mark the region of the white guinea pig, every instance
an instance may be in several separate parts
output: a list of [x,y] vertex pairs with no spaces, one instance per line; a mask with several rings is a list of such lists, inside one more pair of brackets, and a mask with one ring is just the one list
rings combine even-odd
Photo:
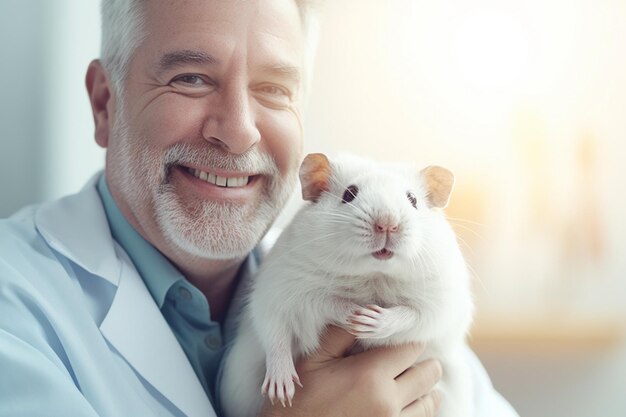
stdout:
[[439,417],[471,417],[473,412],[471,379],[462,353],[473,310],[468,271],[453,232],[441,211],[447,204],[454,180],[452,173],[443,167],[430,166],[421,170],[398,164],[382,164],[346,154],[330,161],[324,154],[309,154],[300,168],[303,198],[307,201],[281,235],[267,257],[251,287],[247,302],[241,314],[238,333],[226,360],[220,391],[222,405],[227,417],[256,417],[262,403],[262,391],[273,402],[291,403],[299,381],[293,361],[318,349],[321,335],[329,323],[341,326],[357,337],[360,349],[414,342],[424,343],[426,349],[420,360],[436,358],[441,361],[444,373],[438,388],[443,396]]

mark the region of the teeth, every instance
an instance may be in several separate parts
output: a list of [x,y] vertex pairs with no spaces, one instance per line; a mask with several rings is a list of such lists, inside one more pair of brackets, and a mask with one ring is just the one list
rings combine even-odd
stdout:
[[230,187],[228,188],[241,187],[247,185],[250,177],[233,177],[227,178],[218,176],[214,174],[195,169],[190,169],[189,172],[198,178],[208,182],[209,183],[223,187]]

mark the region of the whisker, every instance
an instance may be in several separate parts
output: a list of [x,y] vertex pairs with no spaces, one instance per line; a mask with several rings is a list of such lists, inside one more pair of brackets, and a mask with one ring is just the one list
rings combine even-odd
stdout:
[[461,236],[457,235],[456,236],[457,241],[458,241],[463,244],[463,246],[467,248],[472,256],[475,256],[476,254],[473,247],[466,242]]
[[450,221],[458,221],[468,223],[479,226],[483,227],[487,227],[488,226],[483,223],[461,218],[457,218],[451,217],[446,216],[446,219]]
[[486,290],[486,287],[482,279],[475,269],[468,263],[466,261],[466,266],[468,269],[470,273],[471,278],[477,282],[482,290]]
[[290,255],[295,251],[310,244],[318,242],[322,242],[325,240],[330,240],[332,237],[341,235],[343,234],[343,231],[333,232],[319,236],[315,238],[310,239],[298,245],[288,247],[284,246],[278,241],[274,246],[279,248],[283,247],[287,248],[287,250],[279,254],[268,264],[266,260],[266,266],[272,266],[277,263],[283,260],[286,256]]
[[451,222],[452,227],[458,227],[464,230],[466,230],[470,232],[476,237],[479,238],[484,244],[485,240],[484,237],[480,234],[474,230],[466,226],[460,224],[452,223]]

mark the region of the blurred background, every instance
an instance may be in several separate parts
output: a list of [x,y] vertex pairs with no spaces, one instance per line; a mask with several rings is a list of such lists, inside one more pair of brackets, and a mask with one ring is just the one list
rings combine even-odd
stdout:
[[[524,417],[622,417],[626,415],[626,174],[626,6],[625,0],[383,0],[327,0],[321,11],[321,36],[311,96],[306,108],[306,151],[348,150],[380,159],[443,165],[455,171],[457,182],[447,213],[473,272],[477,314],[470,342],[488,370],[495,385]],[[0,217],[6,217],[25,204],[49,200],[79,189],[103,164],[103,152],[93,142],[93,123],[83,83],[88,62],[99,54],[99,8],[97,0],[0,0],[0,80],[4,81],[0,98]]]

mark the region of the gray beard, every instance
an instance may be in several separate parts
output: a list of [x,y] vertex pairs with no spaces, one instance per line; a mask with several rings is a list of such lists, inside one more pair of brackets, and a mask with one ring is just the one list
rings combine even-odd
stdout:
[[155,197],[155,204],[158,224],[162,232],[172,243],[185,252],[198,257],[208,259],[230,259],[243,257],[253,249],[278,215],[287,199],[289,193],[284,197],[274,198],[266,195],[262,202],[256,207],[245,206],[207,201],[203,202],[192,212],[185,208],[171,188],[166,188]]
[[[138,208],[149,203],[153,206],[157,225],[161,233],[171,244],[187,254],[204,259],[232,259],[244,257],[256,246],[283,208],[296,183],[297,172],[292,172],[283,179],[273,158],[260,152],[256,147],[241,155],[231,155],[213,146],[198,150],[186,144],[175,144],[160,155],[152,155],[144,151],[140,144],[148,142],[142,138],[132,137],[130,130],[122,115],[118,116],[111,135],[119,142],[112,158],[120,163],[115,167],[121,192],[131,209],[137,213]],[[193,207],[186,207],[169,182],[171,168],[182,163],[189,163],[229,170],[261,173],[267,181],[260,200],[253,204],[233,204],[209,201],[201,201]]]

